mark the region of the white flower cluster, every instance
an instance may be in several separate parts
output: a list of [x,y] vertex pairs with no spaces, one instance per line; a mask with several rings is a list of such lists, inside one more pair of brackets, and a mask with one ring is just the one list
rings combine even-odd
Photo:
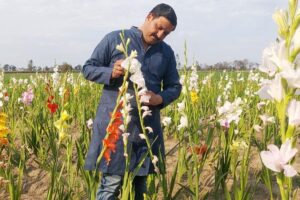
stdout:
[[67,77],[67,83],[71,83],[69,84],[74,85],[74,79],[73,74],[68,74]]
[[226,101],[223,106],[219,107],[217,107],[219,118],[219,120],[218,120],[221,126],[223,126],[227,128],[229,128],[231,122],[233,121],[237,124],[238,123],[240,118],[240,114],[242,113],[242,109],[241,106],[243,103],[240,97],[239,97],[232,102]]
[[191,70],[191,75],[189,79],[189,88],[188,86],[189,91],[194,91],[198,93],[199,92],[198,81],[198,77],[199,79],[198,75],[196,65],[192,65]]
[[53,70],[54,72],[51,76],[53,80],[53,84],[55,88],[57,88],[59,84],[60,76],[58,71],[58,67],[60,66],[56,65]]
[[206,77],[202,80],[202,84],[205,85],[211,81],[211,77],[213,76],[213,73],[208,74],[210,75],[204,76]]
[[7,91],[6,90],[4,87],[4,74],[2,71],[2,74],[0,76],[0,110],[1,112],[4,102],[4,101],[8,101],[8,96],[5,95]]
[[[123,105],[122,108],[121,112],[124,120],[124,124],[127,125],[131,121],[131,117],[130,112],[132,109],[130,102],[130,100],[134,97],[128,93],[126,93],[121,97],[121,101]],[[126,86],[124,87],[128,87],[128,82],[126,82]]]

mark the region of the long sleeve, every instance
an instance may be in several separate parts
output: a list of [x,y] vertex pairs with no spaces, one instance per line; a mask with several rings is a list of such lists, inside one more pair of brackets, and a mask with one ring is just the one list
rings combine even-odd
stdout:
[[165,107],[178,98],[181,92],[182,87],[179,81],[179,76],[178,72],[176,68],[176,62],[175,57],[173,52],[171,59],[170,57],[170,59],[166,74],[164,75],[163,82],[163,90],[158,94],[162,96],[163,102],[160,106],[161,109]]
[[110,65],[111,57],[111,51],[110,46],[109,37],[107,34],[100,42],[95,49],[90,58],[85,63],[82,69],[83,76],[88,80],[101,84],[109,85],[111,81],[110,81],[113,68],[108,65]]

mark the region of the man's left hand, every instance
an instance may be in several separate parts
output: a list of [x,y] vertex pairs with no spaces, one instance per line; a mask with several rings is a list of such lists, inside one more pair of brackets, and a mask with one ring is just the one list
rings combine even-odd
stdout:
[[145,91],[145,95],[150,96],[149,102],[147,103],[143,103],[148,106],[150,105],[153,106],[156,106],[162,103],[163,103],[163,101],[162,97],[158,94],[156,94],[151,91],[147,91],[146,93]]

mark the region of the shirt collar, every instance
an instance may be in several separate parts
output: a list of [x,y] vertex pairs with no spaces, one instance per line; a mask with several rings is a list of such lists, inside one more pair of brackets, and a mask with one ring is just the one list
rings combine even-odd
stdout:
[[139,27],[133,26],[132,25],[131,30],[132,30],[140,37],[142,37],[142,31],[137,28]]

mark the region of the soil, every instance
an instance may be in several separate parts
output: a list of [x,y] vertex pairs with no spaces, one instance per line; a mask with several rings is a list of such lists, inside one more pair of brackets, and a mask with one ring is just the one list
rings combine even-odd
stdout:
[[[34,155],[26,162],[26,170],[23,177],[23,186],[22,190],[21,199],[26,200],[39,200],[46,199],[48,189],[50,182],[50,177],[49,173],[45,170],[39,168],[39,165],[35,161]],[[263,200],[271,198],[267,189],[261,182],[257,182],[258,174],[262,167],[259,154],[255,149],[251,153],[250,165],[249,184],[253,189],[253,199],[258,200]],[[200,189],[202,198],[206,193],[211,192],[213,188],[214,184],[214,174],[213,161],[211,158],[207,158],[207,162],[201,173],[200,182]],[[178,143],[176,139],[170,137],[165,140],[166,153],[168,152],[166,163],[167,167],[167,177],[171,178],[177,162],[178,158],[177,143]],[[275,199],[280,198],[280,194],[278,188],[275,178],[274,177],[273,184],[273,194]],[[9,194],[2,185],[0,189],[0,199],[9,199]],[[300,179],[297,175],[293,180],[294,184],[294,189],[298,191],[300,187]],[[300,156],[298,152],[294,166],[297,171],[300,171]],[[175,199],[191,199],[187,192],[183,192]],[[229,191],[231,187],[233,182],[232,178],[228,178],[227,184]],[[173,194],[183,186],[176,183]],[[300,199],[300,191],[296,194],[296,199]],[[300,143],[298,142],[297,146],[300,150]],[[184,181],[184,175],[183,177],[183,183]],[[219,194],[222,194],[221,190]],[[216,199],[214,198],[208,198],[211,199]]]

